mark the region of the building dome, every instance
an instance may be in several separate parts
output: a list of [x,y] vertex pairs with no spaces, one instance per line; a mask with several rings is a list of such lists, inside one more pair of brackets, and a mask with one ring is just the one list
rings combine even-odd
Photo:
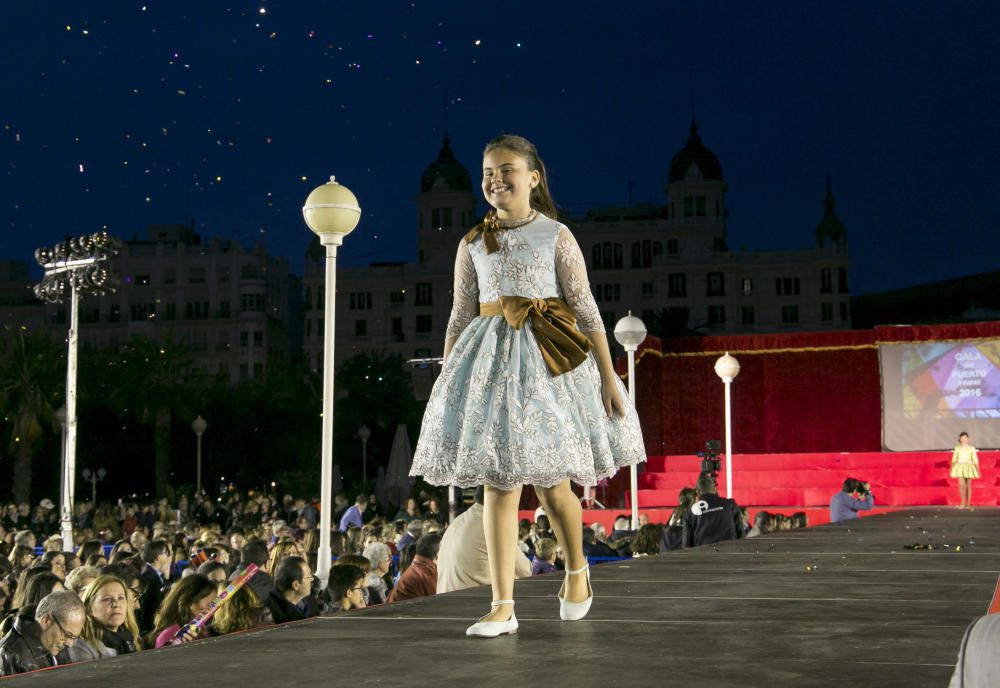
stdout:
[[452,191],[459,191],[472,192],[471,178],[467,169],[456,159],[453,151],[450,147],[450,139],[445,135],[442,148],[436,161],[426,168],[422,176],[421,185],[421,192],[425,193],[433,190],[439,179],[443,180],[448,189]]
[[836,246],[846,246],[847,238],[846,228],[835,212],[835,206],[830,177],[828,173],[826,195],[824,201],[825,211],[816,228],[817,245],[822,248],[829,244]]
[[686,146],[675,155],[670,164],[668,183],[679,181],[683,180],[692,165],[697,165],[703,179],[723,181],[722,169],[718,157],[704,145],[698,133],[698,126],[692,118],[689,137]]

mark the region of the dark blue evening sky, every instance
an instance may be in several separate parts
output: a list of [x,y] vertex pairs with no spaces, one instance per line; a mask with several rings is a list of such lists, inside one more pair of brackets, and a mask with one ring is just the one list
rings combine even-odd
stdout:
[[825,172],[831,171],[839,214],[848,228],[855,290],[865,292],[996,269],[1000,252],[1000,126],[999,2],[502,2],[169,2],[165,1],[5,3],[0,32],[4,68],[0,72],[0,257],[31,261],[34,247],[103,227],[126,239],[151,224],[195,219],[201,234],[262,243],[299,273],[310,236],[299,211],[307,193],[332,173],[356,192],[364,209],[364,219],[339,254],[345,264],[415,259],[415,204],[421,172],[438,154],[446,116],[454,149],[476,179],[481,147],[496,132],[517,132],[535,140],[550,167],[556,200],[571,211],[626,203],[632,201],[661,203],[669,159],[684,144],[693,106],[705,143],[720,156],[729,190],[731,248],[810,248],[822,209]]

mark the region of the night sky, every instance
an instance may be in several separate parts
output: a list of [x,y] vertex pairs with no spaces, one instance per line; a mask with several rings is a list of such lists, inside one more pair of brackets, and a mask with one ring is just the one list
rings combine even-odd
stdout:
[[593,207],[662,201],[669,159],[684,144],[693,112],[705,143],[719,155],[729,190],[731,248],[811,248],[822,209],[825,173],[832,173],[838,213],[849,231],[854,290],[861,293],[1000,268],[1000,51],[998,2],[552,2],[179,2],[6,2],[0,23],[0,163],[0,257],[31,261],[35,247],[104,227],[126,239],[150,224],[194,220],[201,234],[262,243],[299,273],[310,237],[299,212],[308,191],[334,173],[358,195],[365,217],[339,253],[342,264],[415,259],[416,196],[422,171],[437,155],[446,125],[457,154],[477,181],[482,145],[499,132],[521,133],[536,142],[549,167],[556,201],[576,214]]

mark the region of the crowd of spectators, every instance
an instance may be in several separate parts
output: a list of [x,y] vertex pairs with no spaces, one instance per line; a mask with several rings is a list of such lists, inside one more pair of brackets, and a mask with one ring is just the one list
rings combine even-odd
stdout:
[[[73,518],[74,548],[65,550],[57,510],[48,498],[33,509],[26,504],[7,504],[0,515],[0,676],[53,666],[137,652],[250,629],[442,593],[490,582],[483,526],[483,491],[478,489],[473,503],[450,524],[437,496],[424,494],[408,499],[400,509],[385,508],[373,497],[361,494],[351,503],[343,493],[335,496],[330,545],[334,559],[325,587],[316,579],[319,514],[317,500],[254,493],[169,501],[79,504]],[[703,475],[696,487],[681,490],[678,505],[666,524],[654,524],[643,514],[634,530],[624,514],[616,519],[610,535],[599,522],[583,527],[584,552],[593,561],[641,556],[804,525],[804,513],[791,518],[759,512],[752,530],[745,523],[745,513],[732,501],[716,496],[714,481]],[[563,553],[544,513],[539,510],[534,520],[521,520],[515,562],[517,578],[563,570]],[[224,603],[205,626],[196,631],[181,630],[209,607],[229,581],[251,563],[260,571]]]

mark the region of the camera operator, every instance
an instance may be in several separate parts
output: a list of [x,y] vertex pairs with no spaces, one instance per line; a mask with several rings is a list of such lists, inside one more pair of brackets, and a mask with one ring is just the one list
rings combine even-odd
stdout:
[[687,548],[742,538],[744,534],[744,524],[741,510],[734,500],[717,496],[716,482],[710,474],[702,474],[699,478],[695,489],[696,493],[694,504],[686,511],[682,520],[683,536],[683,547]]
[[858,518],[858,511],[869,510],[874,507],[874,500],[869,483],[852,478],[847,478],[842,485],[842,490],[834,495],[831,499],[830,508],[830,518],[831,522],[843,521]]

